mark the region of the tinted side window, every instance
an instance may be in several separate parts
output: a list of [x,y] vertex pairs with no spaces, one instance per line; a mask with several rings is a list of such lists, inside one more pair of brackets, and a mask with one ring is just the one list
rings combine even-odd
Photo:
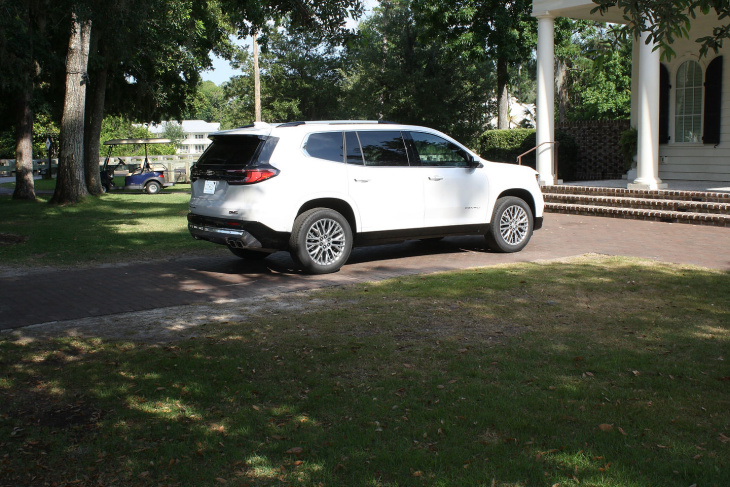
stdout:
[[308,136],[304,145],[304,150],[309,156],[336,162],[343,162],[344,157],[342,132],[328,132],[326,133],[313,133]]
[[447,140],[435,135],[424,133],[410,132],[412,139],[422,166],[453,167],[467,167],[470,159],[468,153],[458,146]]
[[258,136],[246,135],[228,135],[214,138],[213,142],[201,156],[196,164],[197,167],[206,166],[228,166],[245,167],[255,162],[255,157],[267,140]]
[[362,131],[357,133],[360,141],[366,166],[409,166],[405,143],[401,134],[399,131]]
[[353,164],[362,165],[364,164],[362,152],[359,140],[356,132],[345,132],[345,136],[347,156],[346,162],[349,164]]

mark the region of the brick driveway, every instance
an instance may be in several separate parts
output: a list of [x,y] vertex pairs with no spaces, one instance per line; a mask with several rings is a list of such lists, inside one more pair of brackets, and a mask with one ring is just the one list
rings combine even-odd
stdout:
[[713,227],[569,215],[547,214],[544,228],[536,232],[526,249],[516,254],[498,254],[487,251],[481,237],[448,238],[436,244],[412,243],[355,249],[348,264],[338,273],[322,276],[310,276],[299,273],[286,253],[278,253],[260,262],[246,262],[235,257],[222,247],[215,257],[187,258],[158,262],[56,271],[35,271],[23,274],[0,277],[0,330],[42,323],[199,303],[219,302],[226,300],[264,298],[268,295],[367,281],[374,281],[400,276],[507,263],[557,259],[589,253],[642,257],[666,262],[683,263],[730,271],[730,229]]

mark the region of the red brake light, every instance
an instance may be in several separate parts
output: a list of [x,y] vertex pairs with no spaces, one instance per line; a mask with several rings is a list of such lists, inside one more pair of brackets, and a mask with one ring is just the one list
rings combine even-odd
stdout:
[[256,169],[226,170],[228,176],[227,181],[229,185],[241,185],[257,183],[271,178],[278,175],[279,171],[273,168],[254,168]]

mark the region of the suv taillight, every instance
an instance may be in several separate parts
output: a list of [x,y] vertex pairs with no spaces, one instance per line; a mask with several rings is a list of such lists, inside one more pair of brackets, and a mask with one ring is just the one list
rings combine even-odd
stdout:
[[279,174],[279,170],[272,168],[254,168],[250,169],[242,169],[226,170],[226,180],[229,185],[241,185],[254,184],[272,178]]

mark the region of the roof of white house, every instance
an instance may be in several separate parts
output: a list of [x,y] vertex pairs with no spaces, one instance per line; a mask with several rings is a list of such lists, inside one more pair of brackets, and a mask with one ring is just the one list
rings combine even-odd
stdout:
[[182,123],[183,131],[187,133],[206,133],[218,131],[220,128],[221,123],[210,123],[200,120],[184,120]]
[[[209,123],[202,120],[184,120],[182,123],[183,132],[188,133],[208,133],[215,132],[220,130],[220,123]],[[165,123],[178,123],[176,122],[166,122],[164,121],[159,124],[149,124],[149,131],[155,134],[160,134],[164,132]]]

